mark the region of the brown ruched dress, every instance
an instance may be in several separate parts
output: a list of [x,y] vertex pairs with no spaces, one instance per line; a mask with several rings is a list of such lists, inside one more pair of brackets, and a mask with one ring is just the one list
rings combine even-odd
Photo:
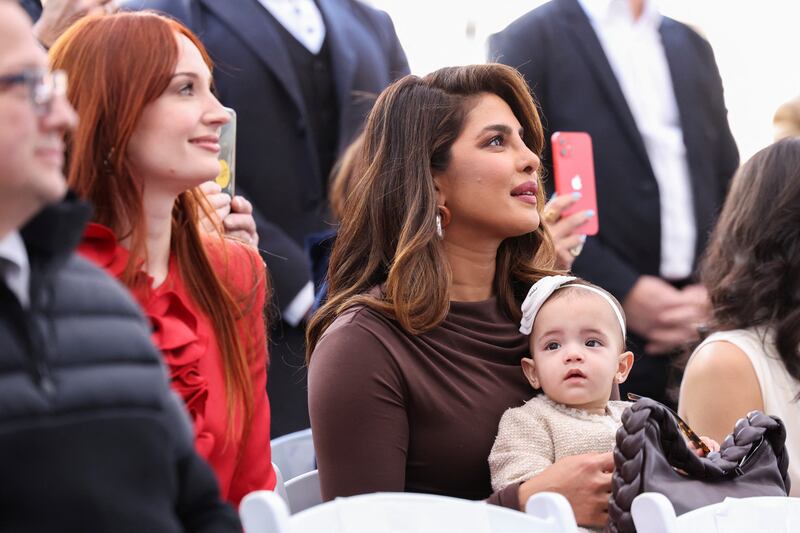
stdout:
[[505,315],[494,298],[479,302],[453,302],[444,323],[423,335],[409,335],[394,321],[369,308],[359,307],[346,311],[329,326],[314,350],[309,371],[309,409],[324,499],[378,491],[405,491],[431,493],[471,499],[487,499],[491,503],[518,509],[517,483],[492,494],[487,460],[504,410],[522,405],[532,392],[521,371],[520,360],[529,353],[527,337],[518,332],[518,324]]

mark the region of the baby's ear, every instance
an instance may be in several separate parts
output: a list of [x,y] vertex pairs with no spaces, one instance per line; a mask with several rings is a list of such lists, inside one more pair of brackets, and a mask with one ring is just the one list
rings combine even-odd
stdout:
[[535,389],[539,389],[540,385],[534,360],[531,358],[523,358],[521,361],[523,373],[529,382],[531,386]]
[[627,351],[619,355],[618,360],[618,368],[615,377],[615,382],[619,384],[623,383],[627,378],[632,368],[634,361],[634,356],[631,351]]

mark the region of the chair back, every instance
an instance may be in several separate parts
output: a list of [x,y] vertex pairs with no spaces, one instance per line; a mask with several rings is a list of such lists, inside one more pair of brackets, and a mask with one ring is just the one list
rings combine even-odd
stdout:
[[643,493],[634,499],[631,509],[631,513],[638,533],[676,533],[688,531],[703,531],[703,533],[790,533],[800,531],[800,498],[782,497],[727,498],[722,502],[702,507],[678,516],[668,498],[661,493]]
[[277,493],[272,491],[261,490],[252,492],[243,498],[239,507],[239,513],[244,533],[289,533],[289,512],[287,504]]
[[310,428],[276,438],[271,441],[271,452],[272,462],[277,465],[286,480],[290,480],[316,468],[316,462],[311,430]]
[[[294,515],[288,516],[288,509],[282,500],[272,492],[258,491],[247,496],[240,507],[245,533],[289,533],[368,533],[381,532],[404,533],[435,533],[448,532],[471,533],[515,533],[522,531],[541,533],[578,533],[571,507],[563,496],[552,493],[540,493],[529,500],[528,510],[535,514],[526,514],[486,503],[434,495],[405,493],[376,493],[336,499],[313,507]],[[267,523],[272,529],[258,528]]]
[[275,463],[271,463],[276,476],[276,484],[274,490],[274,492],[280,496],[288,506],[288,498],[286,494],[285,487],[285,483],[282,472],[278,466]]
[[322,503],[321,489],[320,484],[319,473],[316,469],[289,480],[285,484],[286,502],[292,515]]

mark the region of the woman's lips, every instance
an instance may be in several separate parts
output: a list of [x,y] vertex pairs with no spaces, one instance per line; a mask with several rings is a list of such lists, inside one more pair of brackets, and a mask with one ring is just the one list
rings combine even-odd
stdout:
[[537,203],[536,195],[538,191],[538,184],[534,181],[526,181],[512,190],[510,194],[521,201],[531,205],[536,205]]
[[215,136],[205,136],[192,139],[191,138],[189,142],[203,149],[213,153],[218,154],[220,149],[219,137]]

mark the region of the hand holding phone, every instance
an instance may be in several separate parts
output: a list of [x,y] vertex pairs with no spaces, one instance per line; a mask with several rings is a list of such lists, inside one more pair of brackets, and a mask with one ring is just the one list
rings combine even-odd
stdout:
[[593,211],[594,215],[576,229],[575,233],[587,235],[596,235],[599,229],[593,157],[591,137],[586,132],[555,132],[551,137],[555,190],[558,195],[571,195],[576,192],[580,194],[580,198],[562,213],[563,218],[581,211]]

